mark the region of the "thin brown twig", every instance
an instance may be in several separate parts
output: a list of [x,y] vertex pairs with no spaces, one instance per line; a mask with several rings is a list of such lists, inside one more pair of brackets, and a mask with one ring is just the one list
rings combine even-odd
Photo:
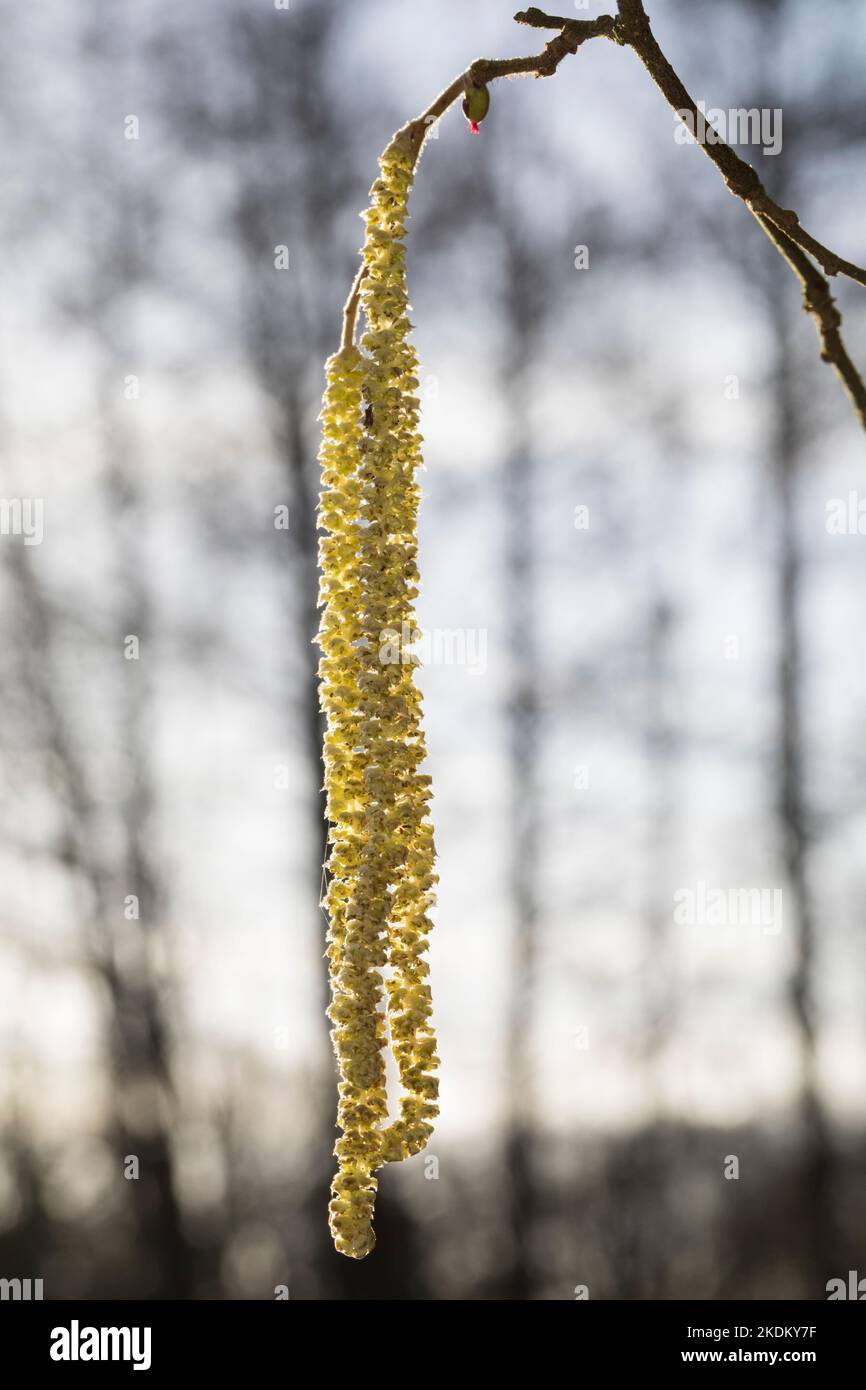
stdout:
[[[782,208],[767,191],[755,169],[743,159],[720,137],[715,143],[701,142],[705,154],[721,172],[730,191],[744,202],[802,284],[804,309],[813,317],[819,337],[822,359],[835,369],[851,399],[856,416],[866,431],[866,386],[845,345],[841,333],[842,316],[836,306],[827,281],[813,263],[813,259],[830,276],[841,274],[866,287],[866,270],[840,257],[804,230],[795,211]],[[689,113],[693,131],[699,128],[699,109],[655,39],[642,0],[617,0],[618,12],[612,36],[618,43],[632,48],[676,114]],[[534,27],[567,28],[573,21],[550,15],[535,7],[514,16],[517,21]]]
[[[435,122],[474,84],[486,84],[504,77],[527,76],[544,77],[553,75],[565,57],[575,54],[582,43],[590,38],[605,35],[612,38],[615,24],[614,16],[604,15],[593,20],[569,21],[567,29],[546,44],[542,53],[519,58],[493,60],[477,59],[438,95],[420,116],[408,122],[396,132],[388,148],[401,144],[409,150],[413,164],[417,161],[426,138]],[[355,279],[343,313],[343,329],[341,347],[345,349],[353,344],[363,276],[363,266]]]
[[[841,274],[866,287],[866,270],[844,259],[821,243],[802,228],[796,211],[782,208],[768,193],[754,167],[745,161],[720,137],[714,143],[702,142],[704,153],[720,169],[730,190],[748,204],[756,217],[766,216],[785,232],[788,237],[814,258],[829,276]],[[701,118],[696,104],[656,41],[642,0],[618,0],[617,40],[633,49],[654,81],[677,114],[688,112],[693,121],[698,122]]]
[[524,76],[546,77],[553,75],[564,58],[576,53],[581,44],[592,38],[602,36],[613,37],[616,21],[612,15],[603,15],[591,20],[571,20],[565,23],[561,33],[547,43],[542,53],[520,58],[494,60],[480,59],[475,61],[442,92],[420,117],[404,126],[397,136],[408,140],[416,158],[431,125],[461,96],[469,85],[481,83],[486,84],[503,77]]
[[761,215],[757,219],[800,281],[803,292],[803,307],[813,318],[819,338],[822,360],[833,366],[850,397],[854,411],[862,426],[866,431],[866,385],[848,353],[840,332],[842,317],[832,296],[829,284],[805,253],[791,238],[766,216]]
[[[503,77],[530,75],[537,77],[552,76],[565,57],[576,53],[581,44],[594,37],[605,37],[633,49],[677,115],[687,113],[698,130],[700,110],[654,38],[643,0],[617,0],[617,16],[603,15],[586,21],[551,15],[534,6],[515,15],[516,21],[527,26],[561,31],[545,45],[543,53],[521,58],[475,61],[438,95],[424,112],[397,131],[390,145],[404,145],[415,164],[432,125],[474,84],[486,84]],[[720,138],[715,143],[701,142],[705,154],[719,169],[730,191],[744,202],[802,284],[804,309],[814,318],[823,360],[834,367],[849,395],[859,421],[866,431],[866,385],[846,349],[841,333],[842,318],[825,279],[809,256],[830,276],[841,274],[866,287],[866,270],[839,256],[804,230],[795,211],[782,208],[767,191],[755,169]],[[364,269],[359,268],[343,313],[342,349],[353,345]]]
[[343,324],[341,340],[341,352],[353,347],[357,313],[360,300],[361,287],[367,268],[362,264],[359,268],[352,285],[349,296],[343,309]]

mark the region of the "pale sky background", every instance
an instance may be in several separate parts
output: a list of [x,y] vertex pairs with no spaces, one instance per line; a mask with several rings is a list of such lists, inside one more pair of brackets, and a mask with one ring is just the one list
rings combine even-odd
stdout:
[[[647,1079],[640,1061],[647,958],[647,899],[671,906],[666,975],[675,1011],[658,1083],[665,1113],[700,1123],[781,1122],[797,1085],[797,1051],[783,997],[793,959],[790,913],[779,936],[751,927],[673,926],[673,893],[695,885],[786,890],[773,805],[776,520],[767,469],[767,382],[775,347],[758,295],[718,247],[762,238],[700,151],[674,143],[672,114],[632,55],[599,39],[547,81],[498,83],[481,135],[470,139],[455,108],[423,155],[412,212],[421,227],[454,168],[493,160],[513,174],[514,199],[539,257],[556,257],[556,296],[532,393],[543,822],[534,1042],[537,1117],[545,1128],[624,1129],[646,1118]],[[147,520],[137,539],[156,611],[156,634],[141,663],[153,685],[152,752],[163,810],[154,851],[171,887],[169,927],[182,1086],[191,1117],[220,1095],[234,1055],[254,1059],[284,1104],[262,1118],[262,1141],[284,1154],[305,1137],[296,1122],[322,1065],[320,959],[310,899],[311,832],[298,789],[302,755],[288,702],[296,649],[268,527],[284,493],[261,400],[241,343],[243,281],[227,228],[237,169],[187,146],[173,130],[147,40],[163,31],[194,47],[204,80],[229,80],[212,40],[220,5],[150,6],[101,21],[124,26],[127,59],[88,81],[78,50],[83,26],[98,10],[48,3],[16,14],[15,69],[4,60],[5,107],[14,106],[21,141],[3,152],[5,262],[0,370],[3,495],[45,499],[45,541],[29,559],[69,616],[56,653],[63,693],[110,800],[118,757],[110,694],[129,672],[87,637],[115,607],[113,545],[99,493],[110,449],[99,420],[100,391],[108,390],[138,457]],[[442,883],[430,965],[442,1060],[442,1110],[434,1150],[485,1141],[507,1103],[503,1055],[511,925],[503,704],[510,678],[503,576],[501,464],[511,428],[499,373],[500,242],[494,217],[488,229],[452,227],[425,264],[409,258],[424,394],[421,626],[486,633],[485,672],[435,664],[422,672]],[[820,935],[821,1077],[837,1120],[862,1124],[866,1096],[864,714],[862,623],[866,536],[828,536],[827,500],[866,492],[863,443],[835,377],[819,361],[811,323],[795,315],[792,328],[819,431],[805,449],[796,524],[809,568],[804,596],[807,754],[816,839],[811,868]],[[101,1103],[102,1001],[77,967],[80,916],[63,874],[15,846],[47,843],[55,811],[16,735],[18,709],[2,741],[3,901],[0,978],[3,1096],[54,1142],[97,1128]],[[515,26],[501,0],[369,0],[349,6],[327,79],[357,117],[358,173],[328,237],[351,249],[379,148],[472,58],[535,51],[545,36]],[[119,353],[105,355],[69,307],[86,290],[105,206],[87,142],[102,121],[101,173],[160,193],[156,231],[142,242],[161,283],[129,287],[116,306]],[[800,217],[824,242],[863,263],[866,187],[862,153],[809,155],[808,130],[783,148]],[[759,68],[738,14],[702,54],[679,5],[652,0],[654,29],[695,96],[722,107],[754,104]],[[803,5],[771,74],[785,116],[834,52],[850,85],[863,77],[866,25],[842,29],[857,7]],[[643,642],[653,593],[674,605],[665,711],[675,744],[663,775],[673,806],[667,864],[651,858],[660,784],[644,745]],[[317,240],[292,241],[290,271],[332,299],[334,344],[347,283],[333,281]],[[853,357],[866,363],[866,300],[839,285]],[[639,232],[658,248],[658,264],[626,264],[615,243]],[[611,232],[590,237],[590,269],[572,266],[590,222]],[[201,659],[192,636],[201,628],[216,634],[218,657]],[[122,139],[127,114],[140,115],[140,141]],[[127,374],[140,376],[140,400],[122,401]],[[16,641],[5,596],[0,645]],[[227,547],[214,548],[210,517],[218,513]],[[574,529],[575,506],[589,506],[589,530]],[[589,788],[575,788],[576,767],[589,768]],[[272,21],[293,25],[302,3]],[[663,213],[677,208],[676,237]]]

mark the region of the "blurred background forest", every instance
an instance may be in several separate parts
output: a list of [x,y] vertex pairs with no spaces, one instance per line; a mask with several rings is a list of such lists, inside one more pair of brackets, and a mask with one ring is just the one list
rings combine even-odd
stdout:
[[[271,1298],[282,1283],[293,1298],[570,1299],[583,1284],[592,1298],[824,1298],[827,1279],[866,1268],[866,669],[861,654],[866,538],[827,531],[828,502],[866,493],[862,434],[801,310],[795,279],[699,150],[674,141],[674,118],[633,54],[597,39],[549,80],[498,83],[480,136],[452,109],[426,145],[413,198],[409,264],[427,443],[421,544],[423,628],[457,636],[457,660],[432,660],[422,672],[442,880],[431,966],[442,1062],[442,1117],[428,1153],[381,1174],[375,1254],[360,1265],[334,1255],[325,1220],[337,1089],[326,1025],[319,738],[315,684],[317,420],[325,357],[335,348],[378,152],[471,58],[537,52],[547,35],[515,26],[506,0],[226,1],[48,4],[8,7],[0,89],[3,279],[0,397],[2,497],[44,500],[43,543],[0,536],[0,1276],[44,1278],[46,1298]],[[742,149],[779,201],[843,256],[866,259],[866,20],[857,1],[650,0],[655,33],[694,96],[710,106],[783,109],[782,154]],[[782,891],[782,929],[677,923],[674,894],[698,886]],[[866,364],[866,297],[839,281],[852,356]]]

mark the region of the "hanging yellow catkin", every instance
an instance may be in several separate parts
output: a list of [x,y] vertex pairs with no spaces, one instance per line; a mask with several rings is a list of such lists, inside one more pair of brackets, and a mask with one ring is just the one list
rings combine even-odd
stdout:
[[332,1193],[331,1224],[336,1242],[345,1253],[361,1257],[372,1249],[371,1223],[376,1183],[370,1176],[378,1161],[379,1143],[376,1129],[387,1113],[381,1046],[383,1031],[377,1017],[382,984],[375,967],[384,963],[382,946],[358,920],[356,898],[366,829],[363,761],[359,755],[361,594],[358,547],[361,482],[358,477],[361,440],[361,355],[355,348],[344,349],[327,363],[327,383],[323,411],[321,527],[330,533],[320,541],[322,619],[319,632],[321,697],[327,720],[324,754],[328,817],[330,824],[329,886],[325,899],[330,921],[328,952],[332,994],[330,1017],[334,1025],[332,1036],[340,1067],[339,1121],[344,1132],[339,1142],[340,1172]]
[[[372,1223],[377,1167],[423,1150],[437,1114],[436,1050],[426,952],[435,886],[433,829],[428,817],[430,782],[421,769],[425,756],[420,697],[405,636],[414,633],[414,601],[417,595],[417,470],[421,463],[417,361],[410,343],[403,239],[414,164],[408,143],[398,135],[383,155],[367,213],[361,303],[367,325],[359,346],[345,347],[328,362],[322,422],[320,527],[327,532],[320,545],[322,619],[319,633],[321,698],[327,721],[324,762],[330,837],[328,907],[332,1035],[340,1073],[336,1154],[340,1166],[331,1188],[330,1223],[336,1247],[343,1254],[362,1259],[375,1245]],[[387,1043],[385,1017],[402,1089],[399,1118],[388,1126],[383,1051]],[[384,967],[388,967],[387,1014],[382,1011]]]

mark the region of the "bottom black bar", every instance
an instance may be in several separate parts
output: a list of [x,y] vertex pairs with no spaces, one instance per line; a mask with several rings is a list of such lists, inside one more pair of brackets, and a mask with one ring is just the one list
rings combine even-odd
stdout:
[[[176,1372],[218,1377],[271,1368],[301,1374],[309,1357],[317,1358],[339,1375],[351,1365],[362,1375],[400,1365],[428,1383],[440,1354],[449,1372],[477,1357],[480,1364],[518,1346],[544,1366],[560,1346],[575,1368],[650,1372],[707,1365],[810,1366],[825,1376],[859,1365],[866,1331],[865,1311],[850,1302],[595,1302],[576,1299],[572,1303],[505,1304],[505,1322],[494,1303],[416,1304],[409,1314],[398,1304],[391,1313],[378,1304],[374,1312],[341,1304],[293,1301],[160,1303],[7,1301],[0,1303],[0,1328],[5,1364],[59,1378],[129,1373],[157,1377]],[[409,1363],[400,1347],[405,1339]]]

